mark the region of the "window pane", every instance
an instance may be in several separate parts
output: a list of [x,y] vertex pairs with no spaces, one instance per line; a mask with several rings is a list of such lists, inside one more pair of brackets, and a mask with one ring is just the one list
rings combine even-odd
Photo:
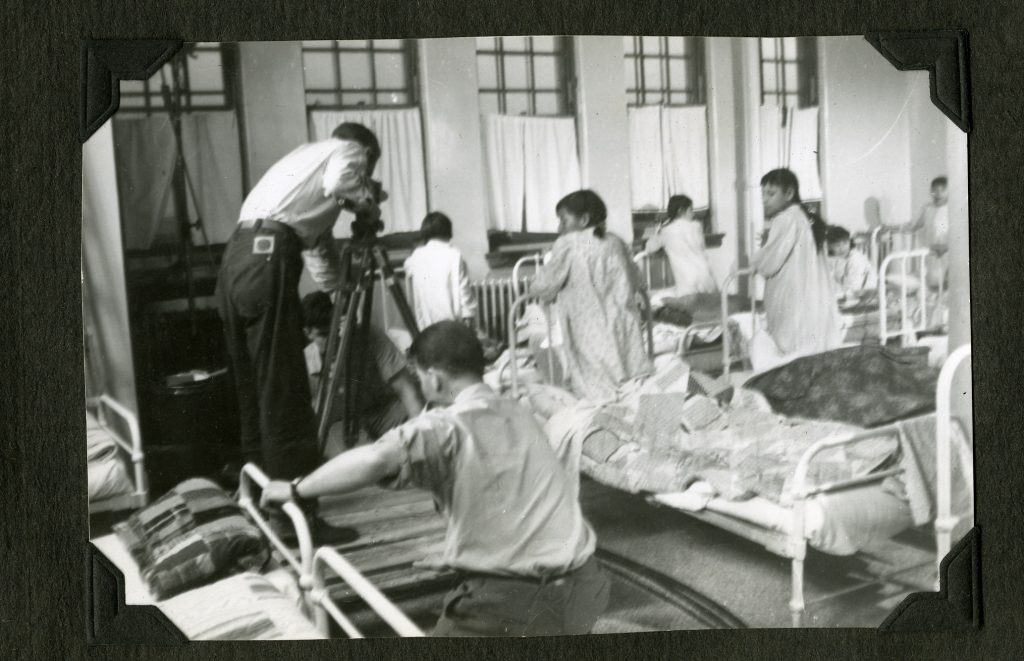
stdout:
[[123,95],[127,93],[143,93],[145,82],[141,80],[120,80],[120,93]]
[[774,92],[779,89],[779,83],[777,76],[776,66],[773,62],[762,65],[763,78],[762,79],[762,88],[765,93]]
[[785,91],[790,92],[798,92],[799,88],[798,65],[794,63],[789,65],[788,63],[784,65],[785,87]]
[[644,81],[644,86],[647,91],[660,89],[662,85],[661,62],[659,59],[645,57],[643,61]]
[[405,66],[403,53],[376,53],[374,58],[376,70],[376,84],[378,88],[401,88],[405,87]]
[[224,106],[226,102],[224,94],[217,93],[219,94],[193,94],[191,103],[195,107],[202,107]]
[[637,43],[637,38],[632,36],[627,36],[623,38],[624,53],[628,54],[632,54],[636,53],[638,48]]
[[333,89],[336,85],[334,69],[334,54],[329,52],[305,52],[303,56],[303,66],[306,89]]
[[343,52],[339,54],[340,60],[342,89],[368,89],[371,85],[371,64],[369,52]]
[[776,40],[773,38],[760,38],[761,46],[761,55],[762,59],[774,59],[776,56]]
[[480,94],[480,111],[484,114],[496,114],[499,112],[498,97],[497,93],[489,93],[485,92]]
[[534,52],[535,51],[549,53],[553,53],[557,51],[557,45],[556,38],[552,36],[536,36],[532,38]]
[[213,52],[197,52],[194,57],[186,57],[189,79],[189,87],[193,90],[220,90],[224,89],[223,70],[221,64],[220,51]]
[[506,97],[506,114],[513,115],[518,115],[530,112],[529,103],[529,95],[526,93],[508,93]]
[[671,55],[685,55],[687,52],[687,45],[688,39],[684,37],[668,37],[668,53]]
[[502,37],[502,43],[504,50],[508,51],[525,52],[527,49],[527,42],[525,37]]
[[680,59],[668,60],[669,79],[667,87],[677,90],[686,90],[691,89],[693,85],[688,76],[689,72],[688,61]]
[[670,94],[668,102],[671,105],[690,105],[694,103],[694,100],[691,94],[686,92],[674,92]]
[[126,95],[122,89],[120,100],[120,107],[125,108],[139,108],[144,107],[145,101],[143,96],[130,95]]
[[536,111],[538,115],[558,115],[563,113],[561,105],[562,95],[557,93],[538,93],[536,96]]
[[321,93],[307,93],[306,98],[306,102],[308,106],[333,106],[338,104],[338,99],[336,93],[319,92]]
[[653,90],[649,88],[644,95],[643,102],[644,100],[644,105],[658,105],[664,100],[662,93],[658,90]]
[[505,87],[513,89],[523,89],[527,87],[527,56],[506,55],[504,59]]
[[661,39],[658,37],[642,37],[642,44],[644,55],[653,55],[661,53]]
[[383,92],[377,94],[377,105],[409,105],[409,95],[404,92]]
[[783,52],[786,60],[795,60],[797,57],[797,37],[788,37],[783,39]]
[[536,56],[534,59],[534,87],[538,89],[558,89],[560,86],[558,61],[556,57]]
[[492,37],[476,37],[476,46],[478,50],[496,50],[496,38]]
[[497,56],[484,54],[477,56],[478,78],[479,78],[478,85],[480,89],[492,89],[496,88],[498,84],[497,77]]
[[379,49],[401,49],[403,46],[403,39],[376,39],[372,41],[374,48]]
[[787,94],[785,97],[785,101],[786,107],[793,107],[791,108],[799,107],[799,94]]
[[342,105],[349,106],[370,105],[373,101],[373,94],[368,92],[347,92],[342,94]]
[[309,40],[305,41],[302,41],[302,48],[329,48],[333,44],[333,40]]

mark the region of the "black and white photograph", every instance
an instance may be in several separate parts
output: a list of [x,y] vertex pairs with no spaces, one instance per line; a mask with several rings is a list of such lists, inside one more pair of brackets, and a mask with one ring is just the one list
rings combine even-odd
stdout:
[[939,590],[940,563],[975,524],[967,134],[937,106],[929,71],[899,71],[865,36],[531,36],[185,43],[143,80],[120,79],[118,109],[82,146],[82,300],[90,542],[123,576],[126,605],[155,605],[188,640],[295,640],[388,637],[522,637],[742,628],[878,628],[910,594]]

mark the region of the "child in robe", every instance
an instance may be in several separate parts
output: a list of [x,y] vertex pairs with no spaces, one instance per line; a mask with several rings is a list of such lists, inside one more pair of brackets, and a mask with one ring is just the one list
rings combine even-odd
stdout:
[[424,245],[418,247],[404,263],[405,274],[411,281],[412,295],[417,325],[422,328],[443,320],[462,320],[470,326],[474,324],[477,306],[470,282],[467,267],[460,251],[450,244],[453,234],[451,221],[444,213],[432,212],[424,218],[421,228],[421,235]]
[[869,259],[860,250],[853,250],[851,236],[845,228],[833,225],[827,228],[827,240],[831,270],[838,293],[847,298],[859,291],[877,288],[877,276]]
[[606,230],[607,209],[600,197],[591,190],[580,190],[568,195],[558,202],[556,210],[560,220],[559,237],[553,245],[549,262],[540,268],[532,280],[530,293],[546,302],[556,302],[563,343],[563,355],[572,390],[579,397],[595,401],[614,398],[619,385],[631,379],[648,374],[652,371],[652,364],[645,349],[636,297],[642,285],[639,271],[632,259],[630,249],[622,239]]
[[927,261],[928,283],[931,288],[938,288],[940,282],[944,283],[948,272],[948,243],[949,223],[948,200],[948,180],[944,175],[931,180],[931,201],[923,206],[916,219],[903,226],[903,231],[914,232],[920,246],[927,247],[931,252]]
[[657,227],[654,234],[646,243],[646,251],[651,254],[663,250],[667,256],[675,282],[675,296],[682,297],[704,293],[716,293],[718,288],[705,251],[704,231],[702,224],[693,218],[693,204],[691,199],[683,194],[670,197],[668,205],[668,218]]
[[838,347],[841,341],[840,321],[835,291],[827,260],[825,225],[820,218],[808,216],[801,204],[798,179],[788,168],[769,171],[761,180],[764,214],[770,225],[766,243],[751,257],[751,267],[765,279],[764,302],[768,333],[779,350],[777,364],[799,356],[826,351]]

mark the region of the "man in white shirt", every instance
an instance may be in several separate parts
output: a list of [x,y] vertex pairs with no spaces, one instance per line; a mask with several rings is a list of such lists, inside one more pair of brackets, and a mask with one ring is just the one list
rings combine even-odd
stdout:
[[328,292],[340,286],[339,256],[333,242],[332,229],[343,208],[373,219],[378,218],[379,185],[370,179],[381,150],[375,135],[361,124],[345,123],[338,126],[328,140],[300,146],[272,166],[251,191],[242,205],[238,226],[226,246],[217,283],[217,298],[238,398],[243,458],[260,464],[270,477],[288,479],[304,474],[319,464],[315,422],[303,351],[306,344],[298,286],[304,262],[318,287]]
[[432,212],[425,217],[421,227],[421,236],[425,244],[414,251],[404,264],[405,276],[410,279],[417,326],[424,328],[440,321],[461,320],[472,326],[477,306],[465,262],[459,250],[450,244],[452,236],[452,222],[444,213]]

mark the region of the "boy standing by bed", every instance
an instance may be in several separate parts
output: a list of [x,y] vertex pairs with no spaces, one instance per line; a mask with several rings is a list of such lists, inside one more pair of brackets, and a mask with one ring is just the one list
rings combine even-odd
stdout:
[[379,483],[395,488],[418,487],[431,490],[447,525],[446,543],[438,567],[457,571],[461,583],[448,594],[434,636],[510,636],[580,634],[589,632],[609,601],[609,583],[593,556],[597,538],[583,516],[569,477],[532,414],[515,401],[496,395],[482,380],[484,361],[482,348],[473,331],[462,323],[446,320],[424,329],[409,349],[426,398],[445,407],[429,411],[390,432],[375,443],[345,452],[308,476],[293,482],[271,482],[263,492],[263,505],[291,500],[306,501]]

